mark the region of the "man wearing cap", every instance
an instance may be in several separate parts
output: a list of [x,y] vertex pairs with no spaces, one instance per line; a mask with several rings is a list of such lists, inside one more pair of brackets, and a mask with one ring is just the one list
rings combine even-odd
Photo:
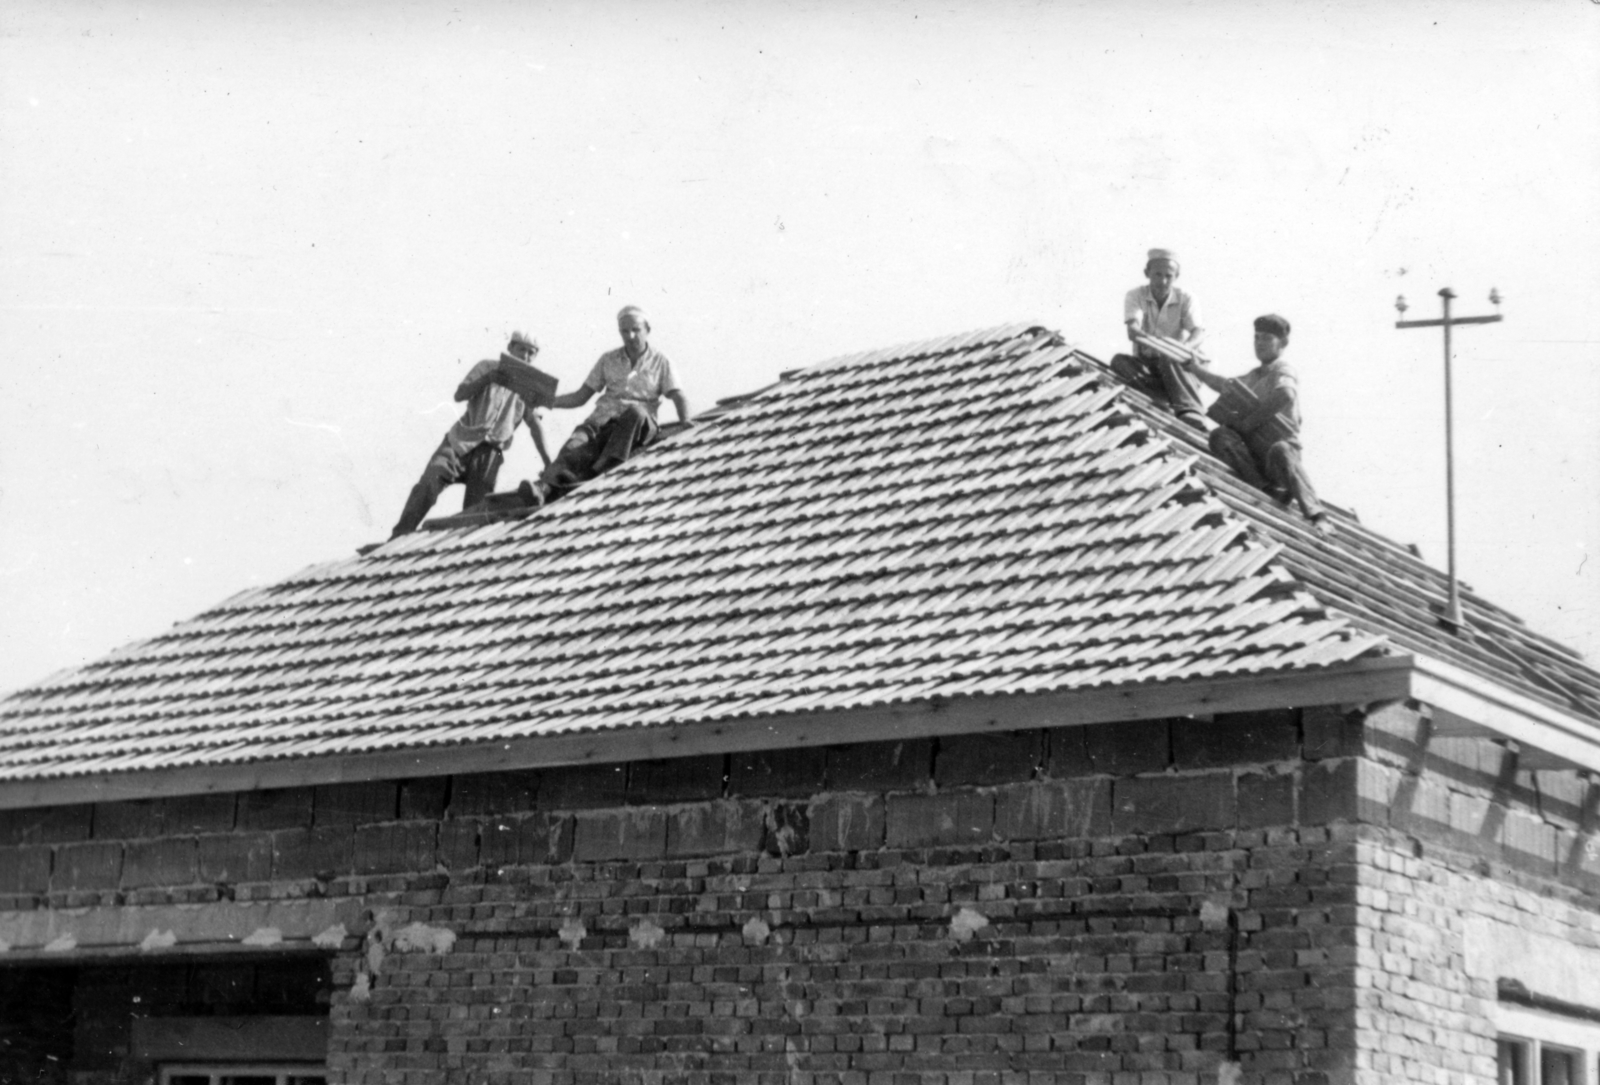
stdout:
[[[1174,340],[1195,349],[1204,337],[1198,306],[1190,294],[1175,285],[1180,270],[1177,254],[1170,249],[1154,248],[1149,250],[1144,271],[1148,282],[1125,294],[1124,320],[1129,340],[1134,342],[1137,333]],[[1113,372],[1159,401],[1167,403],[1177,416],[1197,428],[1205,430],[1197,386],[1185,367],[1137,342],[1132,355],[1118,354],[1110,362]]]
[[672,401],[680,422],[690,421],[690,409],[667,356],[649,344],[650,321],[641,307],[629,305],[617,314],[617,326],[623,345],[601,355],[578,390],[554,397],[553,406],[564,409],[584,406],[597,392],[600,398],[590,415],[578,426],[536,483],[524,482],[518,491],[528,504],[541,504],[565,492],[575,483],[599,475],[652,444],[659,435],[657,411],[662,396]]
[[[499,359],[479,361],[456,388],[454,400],[468,404],[462,416],[451,427],[411,491],[390,538],[414,532],[446,486],[458,482],[465,483],[464,509],[471,508],[493,491],[499,469],[519,423],[525,423],[543,463],[550,464],[540,423],[534,408],[514,392],[496,382]],[[521,332],[514,332],[505,352],[521,362],[530,362],[540,349],[535,341]]]
[[[1278,314],[1266,314],[1254,320],[1254,353],[1260,365],[1236,379],[1250,394],[1242,398],[1251,406],[1209,434],[1210,451],[1230,466],[1245,482],[1286,502],[1293,500],[1319,533],[1330,534],[1333,528],[1302,465],[1299,432],[1301,422],[1296,374],[1282,356],[1289,340],[1290,322]],[[1191,363],[1188,370],[1202,382],[1228,398],[1231,381]]]

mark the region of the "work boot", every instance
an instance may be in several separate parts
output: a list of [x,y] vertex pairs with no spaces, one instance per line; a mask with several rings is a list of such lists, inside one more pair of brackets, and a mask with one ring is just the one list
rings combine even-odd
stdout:
[[522,501],[525,507],[540,508],[546,503],[547,498],[543,483],[534,483],[524,479],[518,486],[517,495]]

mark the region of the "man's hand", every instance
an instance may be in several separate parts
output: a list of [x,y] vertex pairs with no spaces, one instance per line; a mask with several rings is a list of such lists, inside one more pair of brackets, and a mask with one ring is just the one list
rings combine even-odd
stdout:
[[559,409],[570,409],[580,407],[587,403],[594,394],[594,390],[586,384],[579,386],[575,391],[555,396],[551,403],[551,407]]
[[454,399],[458,402],[466,402],[479,393],[483,388],[496,381],[499,373],[499,364],[497,360],[475,379],[462,380],[455,392]]
[[684,423],[689,423],[691,419],[690,407],[686,396],[679,390],[672,390],[665,394],[673,404],[677,412],[679,420]]

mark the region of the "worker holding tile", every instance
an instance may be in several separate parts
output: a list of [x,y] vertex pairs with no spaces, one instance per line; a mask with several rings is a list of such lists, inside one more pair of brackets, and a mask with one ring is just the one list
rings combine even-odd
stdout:
[[[538,415],[533,406],[502,382],[500,359],[478,361],[455,390],[454,400],[468,404],[463,414],[449,430],[412,489],[390,538],[408,534],[418,527],[445,487],[459,481],[465,485],[463,510],[473,507],[493,492],[499,469],[518,425],[525,423],[543,463],[550,464]],[[537,342],[520,331],[512,333],[505,353],[518,362],[529,363],[539,350]]]
[[660,434],[656,411],[663,396],[672,401],[680,422],[690,421],[690,409],[667,356],[649,344],[651,325],[643,309],[630,305],[618,312],[617,325],[623,346],[602,354],[578,389],[553,399],[556,408],[580,408],[598,393],[599,399],[589,416],[580,424],[536,482],[524,482],[518,491],[526,504],[540,505],[561,495],[577,483],[597,476],[654,443]]
[[1124,298],[1124,321],[1129,340],[1135,343],[1133,354],[1117,354],[1109,365],[1118,376],[1149,394],[1156,402],[1166,404],[1178,417],[1198,429],[1205,429],[1197,385],[1184,366],[1139,341],[1139,336],[1153,336],[1172,340],[1192,350],[1198,347],[1205,334],[1197,304],[1189,293],[1175,285],[1181,269],[1176,253],[1167,248],[1150,248],[1145,267],[1146,284],[1130,290]]
[[1292,500],[1319,533],[1330,534],[1333,528],[1302,465],[1297,375],[1283,358],[1290,334],[1290,322],[1278,314],[1266,314],[1254,320],[1254,351],[1259,366],[1236,379],[1223,378],[1192,361],[1184,364],[1189,374],[1220,394],[1210,413],[1220,424],[1208,437],[1212,453],[1231,467],[1242,480],[1286,503]]

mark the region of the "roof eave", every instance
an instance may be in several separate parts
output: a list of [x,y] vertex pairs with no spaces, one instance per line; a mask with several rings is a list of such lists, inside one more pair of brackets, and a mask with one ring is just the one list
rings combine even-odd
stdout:
[[1518,767],[1525,769],[1560,769],[1600,772],[1600,728],[1593,722],[1512,691],[1461,668],[1424,655],[1416,655],[1411,673],[1410,697],[1432,708],[1431,734],[1441,737],[1478,737],[1517,743],[1520,753]]
[[1315,669],[1025,695],[1016,694],[932,700],[861,709],[693,722],[659,727],[578,731],[452,746],[422,746],[342,756],[211,764],[124,773],[60,777],[0,783],[0,809],[48,806],[592,764],[913,739],[927,737],[1194,716],[1319,705],[1364,704],[1412,696],[1414,672],[1411,656],[1386,656]]

